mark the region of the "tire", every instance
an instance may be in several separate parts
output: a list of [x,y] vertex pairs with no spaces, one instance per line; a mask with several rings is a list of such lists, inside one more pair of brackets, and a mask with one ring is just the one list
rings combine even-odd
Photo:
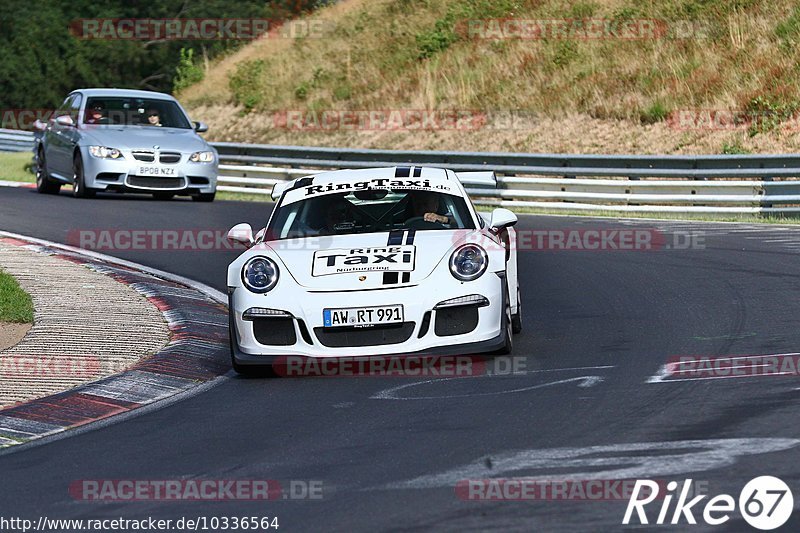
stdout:
[[37,156],[36,183],[37,192],[41,194],[58,194],[61,188],[61,184],[51,179],[47,171],[44,150],[40,149]]
[[502,322],[502,326],[504,330],[504,345],[496,353],[499,355],[508,355],[512,353],[513,349],[513,333],[512,318],[510,302],[510,298],[507,296],[505,300],[505,308]]
[[174,193],[158,192],[157,193],[153,193],[154,198],[159,201],[168,201],[174,198],[175,194]]
[[523,327],[522,316],[522,306],[521,293],[518,285],[517,290],[517,313],[512,314],[511,317],[512,331],[514,334],[518,334],[522,332]]
[[215,198],[216,193],[212,193],[202,193],[192,196],[193,201],[202,202],[213,202]]
[[76,155],[73,161],[73,196],[76,198],[94,198],[96,191],[85,186],[85,177],[83,167],[82,159],[80,155]]

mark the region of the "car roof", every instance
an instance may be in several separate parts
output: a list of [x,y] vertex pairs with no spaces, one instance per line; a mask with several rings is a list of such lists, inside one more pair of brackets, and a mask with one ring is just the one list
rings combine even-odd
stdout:
[[84,89],[76,89],[69,94],[79,92],[88,97],[132,97],[158,99],[175,100],[175,98],[168,94],[158,92],[129,89],[109,88],[86,88]]

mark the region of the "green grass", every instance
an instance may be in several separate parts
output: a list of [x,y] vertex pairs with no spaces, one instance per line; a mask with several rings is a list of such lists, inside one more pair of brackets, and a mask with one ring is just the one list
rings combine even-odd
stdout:
[[35,183],[35,176],[32,169],[32,154],[29,152],[17,152],[15,153],[0,153],[0,180]]
[[20,287],[16,280],[6,273],[0,270],[0,322],[23,323],[33,323],[34,311],[32,301],[29,295],[24,291]]

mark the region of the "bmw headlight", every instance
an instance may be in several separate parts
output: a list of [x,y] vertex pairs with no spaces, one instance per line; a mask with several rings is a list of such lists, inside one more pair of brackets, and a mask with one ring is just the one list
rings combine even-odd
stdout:
[[279,271],[276,263],[272,260],[261,256],[252,258],[245,263],[242,273],[242,279],[244,284],[251,292],[258,293],[266,293],[273,289],[277,283],[279,278]]
[[190,162],[203,163],[210,163],[214,161],[214,153],[211,151],[202,151],[198,152],[192,153],[189,159]]
[[485,250],[481,247],[475,244],[466,244],[453,252],[449,263],[451,272],[454,277],[462,281],[471,281],[480,277],[488,269],[488,256]]
[[123,159],[123,155],[119,149],[102,146],[89,146],[89,153],[93,156],[97,158],[106,159]]

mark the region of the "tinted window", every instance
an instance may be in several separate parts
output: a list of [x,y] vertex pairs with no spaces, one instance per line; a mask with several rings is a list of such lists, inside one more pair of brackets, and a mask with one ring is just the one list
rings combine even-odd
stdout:
[[422,230],[474,229],[474,224],[464,199],[459,196],[429,191],[385,189],[370,189],[361,191],[325,195],[280,206],[273,217],[267,232],[269,240],[324,235],[353,234],[411,229]]
[[82,101],[82,94],[78,94],[73,97],[70,104],[68,112],[74,123],[77,124],[79,116],[80,108]]
[[84,124],[101,125],[125,125],[149,127],[163,127],[187,129],[191,129],[191,125],[175,102],[167,100],[120,97],[92,97],[87,100],[84,120]]

